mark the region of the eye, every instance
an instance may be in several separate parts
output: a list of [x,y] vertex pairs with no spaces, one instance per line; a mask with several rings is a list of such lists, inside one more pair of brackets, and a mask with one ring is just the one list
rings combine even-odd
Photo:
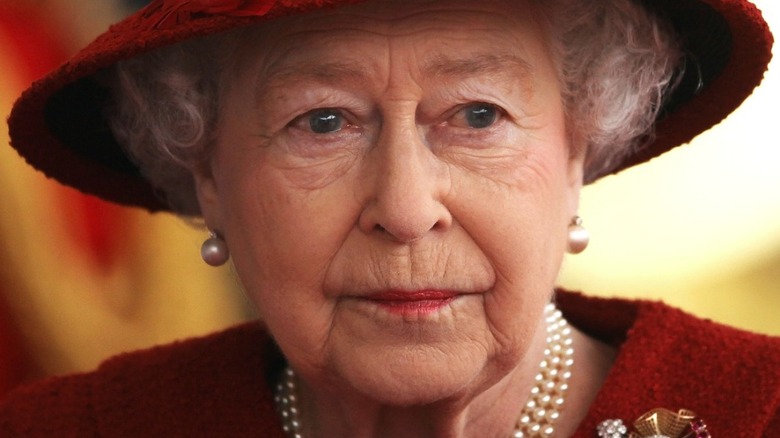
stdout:
[[299,123],[305,126],[300,126],[308,129],[315,134],[326,134],[338,132],[344,127],[345,121],[343,116],[339,110],[333,109],[318,109],[303,115],[299,121]]
[[494,105],[486,103],[474,103],[462,107],[453,117],[450,122],[453,126],[465,127],[475,129],[483,129],[491,126],[500,118],[500,110]]

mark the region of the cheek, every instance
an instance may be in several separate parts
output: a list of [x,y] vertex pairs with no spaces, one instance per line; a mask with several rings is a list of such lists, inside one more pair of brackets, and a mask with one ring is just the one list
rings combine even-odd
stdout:
[[[568,175],[569,162],[563,129],[551,128],[556,135],[548,136],[546,141],[530,145],[500,167],[493,167],[485,172],[451,166],[452,186],[447,202],[454,216],[481,246],[488,252],[515,254],[538,251],[544,248],[551,250],[561,249],[562,245],[548,245],[564,237],[568,218],[568,199],[572,195]],[[508,241],[517,243],[509,246]]]
[[327,336],[331,329],[333,314],[333,304],[323,293],[322,283],[334,256],[338,252],[355,221],[355,208],[347,201],[353,197],[333,184],[326,189],[309,192],[294,188],[273,169],[261,168],[245,174],[234,172],[225,186],[224,207],[230,213],[226,222],[226,237],[237,274],[247,294],[254,303],[258,313],[288,357],[304,358],[304,362],[319,363],[322,359],[324,346],[328,345]]
[[460,205],[454,215],[464,229],[491,261],[498,276],[508,284],[540,286],[544,289],[552,287],[565,247],[567,216],[563,207],[563,184],[556,184],[560,189],[540,193],[536,187],[532,192],[516,192],[510,189],[490,191],[485,185],[472,184],[460,194],[462,200],[471,199],[481,207]]
[[516,315],[538,314],[551,295],[565,249],[569,191],[568,178],[568,157],[563,129],[555,129],[546,142],[532,145],[524,155],[498,175],[494,172],[483,174],[453,168],[453,189],[449,204],[455,218],[489,260],[495,272],[496,282],[493,293],[486,297],[486,312],[493,325],[508,337],[522,336],[527,329]]
[[[358,213],[355,203],[350,201],[354,197],[343,184],[334,184],[315,190],[308,190],[291,183],[284,173],[270,166],[257,166],[236,164],[222,181],[220,194],[225,212],[225,233],[237,271],[248,293],[260,301],[271,299],[279,300],[310,299],[317,300],[325,271],[355,222]],[[281,293],[282,289],[297,293]]]

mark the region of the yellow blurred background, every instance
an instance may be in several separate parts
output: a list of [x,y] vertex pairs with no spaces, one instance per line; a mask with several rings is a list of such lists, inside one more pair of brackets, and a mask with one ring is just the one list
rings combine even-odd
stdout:
[[[211,269],[199,260],[199,247],[206,233],[171,216],[114,207],[60,187],[27,166],[9,147],[6,128],[0,130],[0,306],[0,396],[5,388],[43,376],[89,369],[116,353],[217,330],[252,317],[229,268]],[[642,166],[605,179],[584,190],[580,213],[592,235],[590,248],[581,255],[567,257],[559,282],[564,287],[598,295],[661,299],[696,314],[751,330],[780,336],[780,142],[776,137],[780,91],[780,67],[775,59],[761,87],[734,115],[693,142]],[[0,80],[0,112],[7,114],[14,99],[35,75],[20,59],[20,45],[29,44],[30,27],[19,26],[20,17],[35,25],[59,51],[62,59],[90,40],[129,9],[121,0],[18,0],[0,5],[0,18],[6,17],[6,28],[0,27],[0,64],[5,68]],[[780,1],[756,0],[773,29],[780,29]],[[3,343],[20,345],[3,349]]]
[[[58,185],[30,167],[8,146],[7,126],[0,130],[0,337],[0,394],[20,383],[51,375],[91,369],[104,359],[117,353],[207,333],[249,318],[248,307],[228,268],[211,269],[200,260],[199,249],[206,233],[170,215],[151,215],[141,210],[118,207]],[[14,100],[33,80],[61,62],[127,12],[127,5],[119,0],[18,0],[0,2],[0,101],[0,112],[6,117]]]
[[[777,133],[780,115],[780,61],[777,42],[773,51],[775,56],[763,83],[739,109],[719,125],[701,135],[690,144],[676,149],[646,164],[604,179],[585,189],[581,201],[581,215],[591,234],[591,243],[585,253],[567,258],[560,279],[560,285],[598,295],[659,299],[699,315],[754,331],[780,335],[780,140]],[[776,0],[752,0],[763,12],[776,38],[780,38],[780,3]]]

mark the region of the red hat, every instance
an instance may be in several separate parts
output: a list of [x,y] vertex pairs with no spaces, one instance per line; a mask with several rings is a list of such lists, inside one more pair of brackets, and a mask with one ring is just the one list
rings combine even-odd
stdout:
[[[125,155],[104,120],[102,108],[109,93],[90,78],[93,74],[120,61],[150,50],[185,40],[283,16],[301,14],[311,10],[353,3],[357,0],[155,0],[147,7],[112,27],[68,62],[30,87],[16,103],[9,118],[9,130],[12,146],[33,166],[64,184],[117,203],[143,207],[153,211],[170,209],[155,194],[154,190]],[[690,140],[700,133],[717,124],[738,107],[760,82],[771,58],[772,36],[758,9],[747,0],[640,0],[650,9],[669,20],[682,39],[685,53],[697,68],[689,68],[661,112],[652,141],[619,163],[613,173],[648,160]]]

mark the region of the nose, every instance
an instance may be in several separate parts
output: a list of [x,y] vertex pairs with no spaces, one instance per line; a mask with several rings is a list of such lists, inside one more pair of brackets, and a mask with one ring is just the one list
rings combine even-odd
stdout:
[[371,164],[366,171],[367,192],[363,210],[359,219],[360,229],[365,233],[378,235],[402,243],[409,243],[421,239],[429,232],[444,231],[452,225],[451,214],[443,202],[450,185],[448,167],[425,144],[416,126],[411,120],[408,126],[393,126],[387,123],[380,131],[376,146],[372,148],[369,160]]

